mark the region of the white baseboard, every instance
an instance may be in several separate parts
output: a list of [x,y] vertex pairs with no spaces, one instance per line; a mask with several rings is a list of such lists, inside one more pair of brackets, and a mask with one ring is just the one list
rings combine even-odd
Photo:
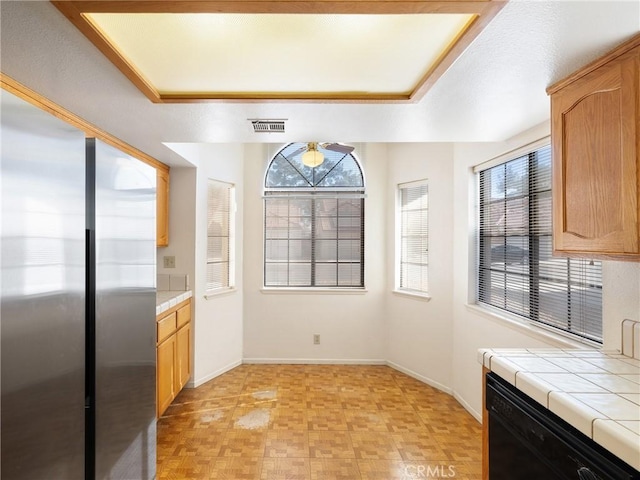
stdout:
[[387,360],[387,365],[420,381],[454,397],[463,408],[479,422],[482,423],[482,415],[472,408],[458,393],[453,391],[452,389],[419,374],[411,370]]
[[243,358],[243,364],[316,364],[339,365],[385,365],[388,363],[384,360],[372,359],[323,359],[277,358]]
[[448,387],[440,383],[428,378],[421,375],[415,372],[400,365],[390,361],[386,361],[386,364],[390,367],[423,382],[428,385],[452,396],[453,391]]
[[233,362],[207,375],[196,380],[190,380],[185,387],[190,388],[195,388],[213,379],[242,364],[302,364],[310,365],[314,364],[331,365],[386,365],[445,393],[453,396],[477,421],[482,422],[482,415],[471,407],[459,394],[448,387],[427,377],[423,376],[412,370],[390,361],[374,359],[316,359],[284,358],[244,358],[244,359]]
[[482,415],[479,413],[474,409],[456,392],[455,393],[454,391],[453,396],[463,407],[469,413],[480,423],[482,423]]
[[213,379],[242,364],[242,360],[237,360],[205,376],[198,379],[194,379],[187,382],[186,387],[189,388],[196,388],[201,385]]

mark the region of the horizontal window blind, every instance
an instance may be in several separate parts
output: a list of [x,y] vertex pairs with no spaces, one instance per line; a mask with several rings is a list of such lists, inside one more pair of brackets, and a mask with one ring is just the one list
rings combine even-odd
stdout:
[[364,198],[329,198],[319,195],[315,199],[312,193],[299,197],[294,193],[277,192],[273,194],[265,193],[265,262],[264,285],[268,287],[362,287],[364,283]]
[[306,166],[302,160],[309,144],[297,142],[286,145],[272,159],[265,174],[264,259],[264,287],[326,288],[330,287],[359,288],[364,287],[364,203],[365,199],[364,178],[359,163],[353,155],[340,150],[325,149],[322,143],[317,145],[324,161],[314,167]]
[[232,286],[231,272],[230,268],[232,257],[232,217],[233,185],[215,180],[208,179],[207,235],[206,291],[211,291]]
[[552,257],[551,150],[549,145],[479,172],[480,194],[478,301],[560,330],[601,343],[602,339],[602,292],[601,263],[587,259]]
[[426,180],[415,182],[399,185],[400,245],[399,280],[398,290],[427,294],[428,290],[428,186]]

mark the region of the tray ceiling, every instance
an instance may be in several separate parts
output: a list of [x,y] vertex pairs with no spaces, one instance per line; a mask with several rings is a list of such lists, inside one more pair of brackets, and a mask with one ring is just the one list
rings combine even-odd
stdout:
[[329,0],[316,2],[283,1],[279,2],[147,2],[130,1],[52,2],[153,102],[187,102],[211,100],[258,101],[376,102],[414,102],[420,99],[499,10],[505,2],[479,0],[474,2],[442,1],[402,2],[343,2]]

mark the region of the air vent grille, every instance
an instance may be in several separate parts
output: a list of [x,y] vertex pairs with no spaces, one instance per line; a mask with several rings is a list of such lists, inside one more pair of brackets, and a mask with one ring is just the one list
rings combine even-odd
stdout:
[[285,119],[248,119],[252,124],[255,133],[285,133]]

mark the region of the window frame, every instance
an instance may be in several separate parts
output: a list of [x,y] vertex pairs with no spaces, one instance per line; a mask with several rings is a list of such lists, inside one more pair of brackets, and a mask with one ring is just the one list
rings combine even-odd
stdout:
[[[320,185],[294,186],[274,186],[269,180],[270,168],[279,156],[284,158],[290,163],[301,154],[287,157],[281,152],[291,149],[292,145],[304,145],[300,142],[293,142],[280,147],[269,161],[265,171],[263,197],[263,265],[262,291],[281,293],[298,291],[308,293],[319,292],[361,293],[366,291],[365,282],[365,177],[361,164],[354,153],[344,154],[337,164],[348,157],[354,162],[357,169],[362,186],[326,186]],[[267,278],[268,274],[267,269],[268,265],[279,263],[288,267],[291,263],[289,259],[282,262],[268,261],[267,242],[276,238],[268,238],[268,200],[277,198],[300,199],[309,199],[311,206],[309,217],[311,222],[310,247],[312,253],[309,261],[310,269],[309,284],[295,284],[288,278],[285,284],[268,283]],[[359,240],[359,261],[340,261],[338,250],[335,260],[324,262],[319,261],[312,255],[317,249],[316,242],[328,239],[312,234],[316,227],[317,205],[321,200],[334,198],[346,200],[359,199],[358,215],[351,218],[359,218],[359,236],[354,239]],[[338,269],[341,264],[346,265],[352,263],[359,264],[359,283],[355,285],[340,285],[340,279]],[[317,280],[314,276],[315,268],[320,264],[336,265],[335,283],[331,285],[316,284]],[[340,242],[340,229],[336,227],[336,237],[329,238]],[[295,169],[301,172],[306,168],[296,164]],[[326,218],[340,218],[337,209],[336,214]],[[335,166],[327,174],[320,177],[322,182]],[[353,238],[342,238],[342,240],[354,240]],[[291,239],[288,232],[286,240]]]
[[[603,343],[602,286],[601,263],[588,259],[580,259],[565,257],[553,257],[554,260],[567,260],[567,273],[572,269],[571,263],[585,262],[595,263],[594,271],[600,274],[594,286],[599,292],[599,302],[600,312],[596,312],[596,319],[599,323],[599,338],[588,325],[579,331],[571,330],[571,318],[566,318],[566,328],[558,325],[562,319],[547,321],[522,314],[481,300],[483,295],[481,291],[483,280],[481,249],[482,225],[481,214],[483,205],[481,185],[481,172],[489,170],[523,158],[528,157],[527,173],[528,179],[526,201],[530,206],[530,195],[539,195],[547,191],[552,195],[552,185],[546,190],[531,190],[531,179],[541,174],[538,170],[533,173],[531,157],[544,148],[550,148],[550,138],[546,137],[537,141],[483,163],[473,168],[476,181],[475,199],[477,203],[476,216],[477,227],[475,243],[475,303],[477,307],[501,317],[508,318],[535,328],[539,328],[581,343],[600,347]],[[533,309],[535,317],[540,304],[541,290],[538,283],[545,279],[540,275],[541,265],[542,242],[535,240],[537,250],[528,252],[527,263],[534,262],[533,270],[538,273],[537,278],[531,271],[531,265],[527,266],[528,272],[526,276],[529,280],[528,302],[529,310]],[[536,216],[527,215],[526,230],[529,232],[541,228]],[[567,294],[569,298],[574,284],[567,278]],[[591,281],[593,272],[588,272],[583,279]],[[531,285],[538,285],[538,290],[530,291]],[[508,244],[505,245],[505,256],[509,255]],[[528,233],[529,240],[537,234]],[[508,288],[505,282],[505,302]],[[505,276],[509,272],[505,264]],[[549,210],[549,220],[553,213]],[[505,183],[505,195],[508,188]],[[568,310],[574,307],[568,304]],[[508,239],[506,231],[503,236]],[[484,236],[492,239],[492,235]],[[550,237],[551,233],[544,235]],[[530,243],[528,249],[532,248]]]
[[[394,293],[426,299],[430,299],[428,276],[429,264],[429,182],[427,178],[406,182],[398,183],[396,187],[396,205],[395,240],[396,244],[395,253],[395,276]],[[417,265],[427,270],[426,275],[426,289],[413,289],[402,285],[403,273],[403,264],[416,262],[403,262],[403,239],[404,229],[403,216],[406,211],[403,207],[402,202],[402,198],[403,190],[414,188],[420,188],[424,186],[427,189],[426,194],[426,206],[425,210],[426,220],[426,232],[420,236],[426,238],[426,252],[420,259]]]
[[[206,245],[207,251],[205,267],[205,298],[208,298],[236,290],[235,279],[235,257],[236,221],[236,187],[234,183],[216,179],[207,178],[207,240]],[[228,209],[226,210],[227,218],[227,230],[226,235],[213,236],[209,235],[209,219],[212,214],[211,210],[210,197],[212,187],[226,190],[227,201]],[[217,261],[209,261],[210,238],[227,238],[227,257],[226,262],[224,259]],[[226,275],[224,275],[220,286],[211,288],[208,281],[210,265],[226,264]],[[223,208],[222,214],[226,213]]]

